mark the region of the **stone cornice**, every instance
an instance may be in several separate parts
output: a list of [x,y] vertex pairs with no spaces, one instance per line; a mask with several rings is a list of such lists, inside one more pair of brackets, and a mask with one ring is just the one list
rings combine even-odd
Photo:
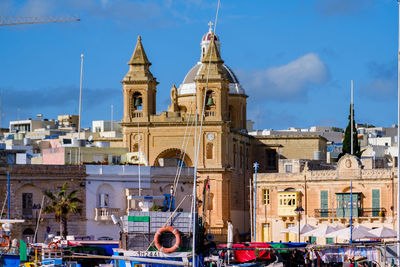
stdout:
[[4,169],[0,171],[0,175],[6,176],[8,171],[11,177],[21,177],[31,178],[29,177],[36,178],[41,178],[45,177],[47,179],[50,177],[67,177],[72,179],[75,178],[82,178],[86,177],[86,165],[24,165],[10,165]]

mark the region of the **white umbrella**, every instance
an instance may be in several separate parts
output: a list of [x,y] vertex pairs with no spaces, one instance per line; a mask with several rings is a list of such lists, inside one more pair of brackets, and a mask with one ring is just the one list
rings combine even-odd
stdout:
[[329,225],[323,225],[319,227],[318,228],[308,232],[302,235],[307,236],[320,237],[324,237],[328,234],[336,231],[338,230],[334,227]]
[[364,230],[369,232],[370,230],[371,232],[371,229],[362,225],[358,224],[360,225],[358,225],[354,227],[353,228],[353,229],[356,228]]
[[[301,225],[300,226],[300,234],[303,235],[306,233],[315,229],[316,228],[308,224],[303,224]],[[293,233],[298,234],[299,230],[298,225],[282,230],[281,232],[284,233]]]
[[[359,239],[373,238],[377,238],[377,236],[361,228],[353,227],[352,235],[352,239],[354,240]],[[331,233],[326,235],[326,237],[336,237],[347,240],[350,240],[350,227],[337,231]]]
[[383,226],[369,231],[371,233],[377,236],[379,237],[377,238],[395,238],[397,237],[397,233],[396,231],[386,227]]
[[340,230],[344,229],[346,228],[342,226],[337,224],[334,224],[333,226],[337,231]]

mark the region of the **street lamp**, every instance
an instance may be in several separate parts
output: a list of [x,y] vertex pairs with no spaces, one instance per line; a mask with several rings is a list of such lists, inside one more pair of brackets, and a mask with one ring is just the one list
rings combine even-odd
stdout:
[[301,206],[298,206],[295,210],[296,215],[297,213],[298,219],[298,243],[300,243],[300,227],[301,215],[304,210]]
[[254,234],[253,241],[256,242],[256,228],[257,212],[257,208],[256,210],[257,204],[257,172],[259,167],[259,163],[255,162],[253,165],[253,166],[255,170],[255,176],[254,193]]

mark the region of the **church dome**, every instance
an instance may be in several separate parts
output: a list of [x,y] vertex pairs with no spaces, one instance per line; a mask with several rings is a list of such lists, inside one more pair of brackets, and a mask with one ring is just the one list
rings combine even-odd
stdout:
[[[211,39],[212,34],[213,36],[212,31],[211,31],[207,32],[207,33],[203,35],[202,42],[206,41],[210,41]],[[219,39],[217,35],[215,33],[214,35],[214,39],[215,41],[219,41]]]
[[[178,95],[196,94],[196,89],[195,78],[202,68],[204,64],[200,61],[194,66],[191,69],[186,75],[183,81],[180,85],[178,89]],[[223,64],[223,69],[229,81],[229,94],[246,94],[242,86],[241,86],[237,77],[231,69],[227,65]],[[214,37],[214,41],[219,51],[220,49],[220,44],[219,37],[212,33],[211,24],[209,24],[210,27],[208,32],[203,35],[200,45],[201,47],[201,59],[204,56],[210,42],[213,35]]]
[[[181,85],[179,86],[178,91],[178,95],[195,94],[196,92],[196,85],[194,80],[197,75],[200,71],[203,65],[201,62],[198,62],[186,75]],[[224,64],[223,65],[223,69],[229,81],[229,94],[245,94],[244,90],[240,84],[238,79],[234,73],[229,67]]]

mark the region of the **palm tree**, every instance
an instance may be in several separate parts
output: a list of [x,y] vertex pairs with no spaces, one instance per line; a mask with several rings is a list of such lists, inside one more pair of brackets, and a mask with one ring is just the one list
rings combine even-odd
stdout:
[[65,239],[68,233],[67,228],[67,218],[70,213],[80,214],[83,208],[78,204],[83,202],[77,197],[77,190],[74,190],[68,194],[67,192],[68,190],[67,182],[65,182],[59,191],[55,194],[49,191],[45,191],[45,195],[51,200],[51,203],[44,208],[44,213],[55,213],[56,220],[60,222],[60,235]]

